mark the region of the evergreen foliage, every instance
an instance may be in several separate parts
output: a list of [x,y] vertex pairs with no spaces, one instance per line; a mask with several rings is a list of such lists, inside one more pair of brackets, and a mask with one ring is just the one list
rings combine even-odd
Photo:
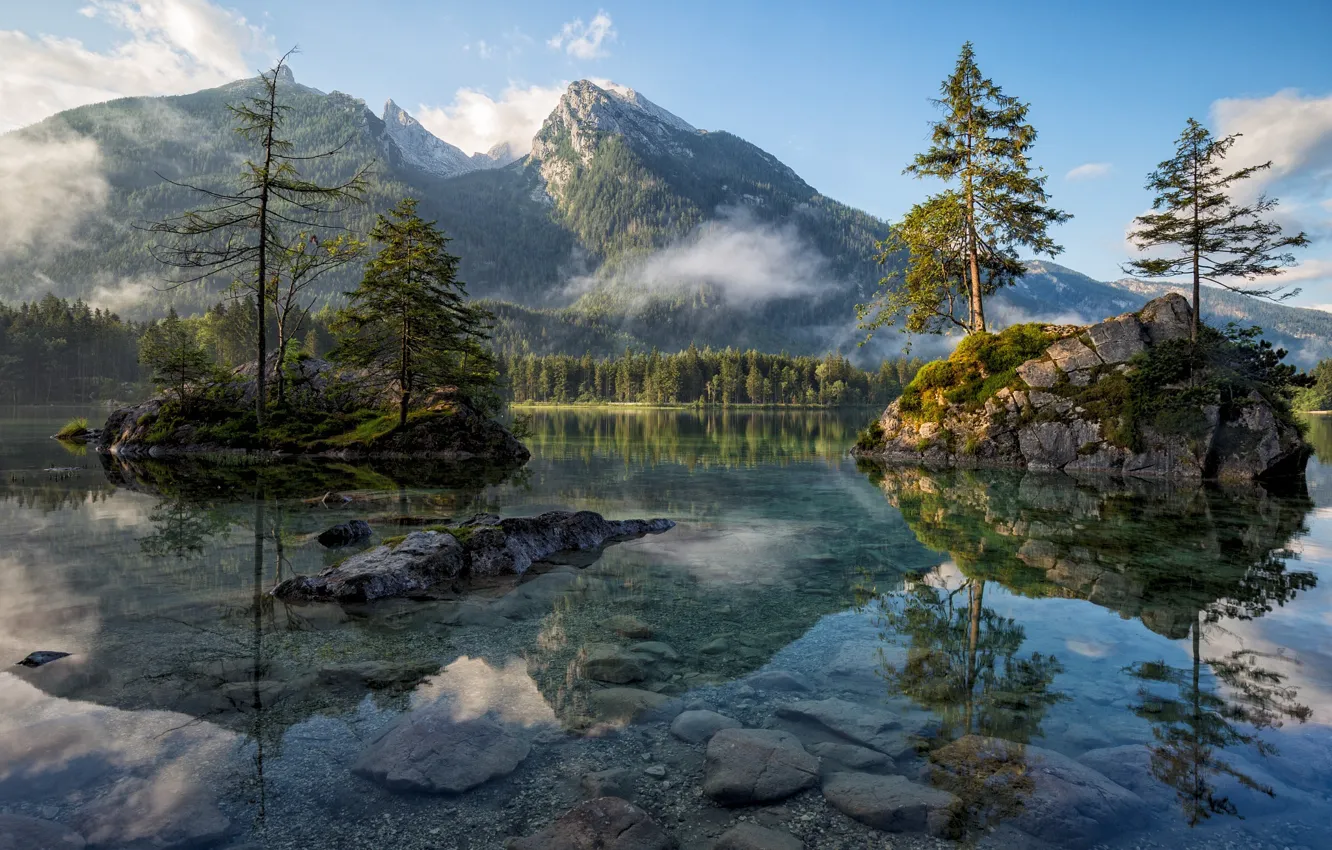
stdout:
[[983,298],[1016,281],[1026,271],[1017,254],[1020,248],[1053,257],[1063,250],[1047,233],[1049,227],[1072,217],[1049,206],[1044,173],[1032,167],[1029,157],[1038,132],[1026,120],[1029,107],[982,75],[970,41],[963,46],[953,73],[941,84],[941,97],[934,102],[945,114],[933,127],[930,149],[918,155],[903,173],[938,179],[957,186],[916,205],[896,228],[894,236],[879,243],[879,261],[888,262],[903,248],[913,257],[904,275],[888,275],[880,282],[888,294],[858,309],[864,329],[871,331],[894,321],[905,312],[907,330],[941,332],[949,321],[962,324],[955,314],[963,302],[967,307],[966,329],[973,333],[986,331]]
[[139,382],[138,344],[144,325],[123,321],[113,312],[91,308],[81,301],[71,302],[49,295],[41,300],[11,308],[0,303],[0,400],[10,403],[58,403],[124,396],[133,392],[128,386]]
[[763,354],[756,351],[699,349],[692,347],[676,354],[627,352],[616,358],[575,357],[567,355],[501,355],[499,363],[514,403],[754,404],[759,405],[831,406],[864,404],[882,405],[894,400],[919,366],[919,360],[884,361],[877,372],[861,370],[839,355],[820,357]]
[[197,341],[194,331],[182,322],[173,308],[166,318],[149,326],[140,340],[140,362],[149,369],[151,382],[164,391],[185,411],[189,411],[192,395],[199,390],[200,383],[214,373],[214,366],[207,352]]
[[1136,217],[1131,237],[1141,252],[1159,248],[1174,249],[1174,254],[1133,261],[1124,266],[1126,273],[1153,278],[1192,277],[1193,337],[1199,338],[1201,280],[1251,296],[1280,299],[1298,294],[1298,289],[1283,292],[1281,286],[1239,286],[1235,280],[1256,281],[1271,278],[1296,261],[1290,249],[1309,245],[1307,234],[1285,235],[1277,222],[1263,217],[1277,206],[1277,199],[1261,196],[1249,206],[1235,202],[1234,192],[1243,181],[1272,166],[1271,161],[1227,173],[1222,164],[1237,136],[1215,139],[1205,127],[1190,117],[1176,144],[1175,156],[1161,163],[1148,177],[1146,188],[1156,193],[1152,212]]
[[366,370],[373,379],[390,383],[398,396],[399,425],[405,426],[413,404],[424,394],[441,387],[454,387],[486,408],[496,378],[492,355],[484,344],[494,317],[482,308],[466,300],[465,286],[457,277],[459,258],[447,252],[448,237],[416,213],[417,202],[411,198],[402,200],[388,215],[381,215],[370,236],[380,249],[368,264],[360,286],[348,294],[348,305],[334,324],[342,338],[334,358]]

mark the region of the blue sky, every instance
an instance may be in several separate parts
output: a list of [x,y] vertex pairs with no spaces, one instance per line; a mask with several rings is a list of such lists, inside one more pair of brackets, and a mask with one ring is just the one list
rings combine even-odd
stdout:
[[[928,101],[952,66],[962,40],[973,40],[982,69],[1009,92],[1032,104],[1030,117],[1041,133],[1034,160],[1045,168],[1055,203],[1076,216],[1056,234],[1067,250],[1057,261],[1102,279],[1120,276],[1126,224],[1151,203],[1142,185],[1147,171],[1167,155],[1187,116],[1197,116],[1221,132],[1244,131],[1248,147],[1236,147],[1235,161],[1273,157],[1279,166],[1261,187],[1283,198],[1286,219],[1317,237],[1332,235],[1332,64],[1325,39],[1332,30],[1331,0],[1096,2],[954,2],[944,17],[935,3],[645,2],[492,2],[225,0],[215,5],[203,0],[0,0],[0,47],[22,45],[31,55],[7,64],[0,49],[0,131],[32,119],[36,101],[50,109],[89,95],[73,81],[17,104],[25,89],[9,78],[45,74],[43,58],[70,59],[70,51],[40,38],[79,39],[84,54],[130,63],[146,59],[115,53],[131,41],[150,59],[163,40],[182,72],[155,76],[85,60],[83,72],[103,78],[110,93],[145,93],[223,77],[241,61],[253,69],[275,50],[300,44],[295,73],[303,83],[363,96],[376,110],[388,96],[463,148],[498,132],[489,122],[531,119],[562,82],[587,76],[628,85],[701,128],[729,130],[774,153],[825,194],[889,219],[896,217],[930,188],[900,173],[925,142],[934,111]],[[1322,243],[1305,254],[1302,304],[1332,304],[1332,250]],[[52,75],[80,73],[54,61]]]

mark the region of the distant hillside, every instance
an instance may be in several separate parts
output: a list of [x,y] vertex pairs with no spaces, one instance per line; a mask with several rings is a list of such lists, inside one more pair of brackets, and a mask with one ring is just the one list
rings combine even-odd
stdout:
[[[872,350],[858,350],[853,306],[870,298],[884,270],[874,262],[875,243],[888,232],[884,221],[823,196],[775,156],[732,134],[700,130],[630,89],[581,81],[571,84],[532,141],[531,154],[516,159],[506,147],[471,156],[435,137],[391,100],[380,117],[351,95],[318,91],[287,77],[280,88],[290,111],[288,133],[301,153],[340,147],[336,157],[308,164],[308,177],[332,182],[374,162],[365,206],[348,211],[336,224],[354,233],[366,233],[376,214],[408,195],[450,235],[471,295],[489,300],[500,319],[498,342],[507,351],[615,354],[628,347],[680,350],[691,344],[816,354],[835,350],[868,360],[904,341],[892,333],[879,334]],[[13,302],[52,294],[88,300],[135,318],[161,315],[171,303],[184,313],[201,312],[220,298],[231,281],[219,280],[166,292],[140,225],[190,209],[200,199],[161,178],[219,187],[234,179],[248,151],[233,131],[226,106],[258,92],[257,80],[246,80],[176,98],[130,98],[69,110],[8,137],[35,141],[76,136],[96,141],[109,191],[104,209],[94,210],[72,239],[0,254],[0,301]],[[1134,308],[1163,290],[1134,282],[1099,282],[1052,263],[1032,263],[1030,275],[995,298],[989,311],[997,325],[1034,319],[1091,321]],[[1209,291],[1204,307],[1214,317],[1261,325],[1307,361],[1326,352],[1332,316]],[[360,273],[352,267],[324,282],[320,301],[335,305]],[[922,354],[947,348],[947,339],[917,342]]]

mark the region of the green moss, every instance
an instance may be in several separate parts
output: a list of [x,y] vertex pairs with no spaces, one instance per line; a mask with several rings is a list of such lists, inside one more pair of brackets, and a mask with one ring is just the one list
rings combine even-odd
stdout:
[[969,410],[976,410],[1003,388],[1020,386],[1015,369],[1023,363],[1040,355],[1056,339],[1037,323],[1012,326],[997,334],[980,333],[967,336],[947,359],[926,364],[902,393],[899,409],[906,417],[915,421],[940,421],[949,405],[959,405]]

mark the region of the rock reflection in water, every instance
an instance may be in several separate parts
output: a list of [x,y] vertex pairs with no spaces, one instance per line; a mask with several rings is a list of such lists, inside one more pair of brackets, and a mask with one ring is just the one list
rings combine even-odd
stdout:
[[[1253,796],[1277,793],[1233,747],[1265,757],[1276,751],[1259,731],[1310,716],[1275,658],[1241,647],[1208,655],[1208,632],[1262,616],[1315,586],[1314,573],[1290,568],[1289,541],[1301,534],[1312,505],[1300,482],[1285,489],[1178,487],[1102,479],[1083,481],[1060,475],[927,471],[866,465],[867,471],[923,544],[951,558],[951,564],[908,581],[905,589],[889,594],[864,593],[862,602],[876,614],[887,638],[906,643],[905,660],[880,665],[889,688],[938,713],[940,734],[929,742],[935,782],[962,797],[969,825],[1030,819],[1042,796],[1032,784],[1031,740],[1041,735],[1041,721],[1051,706],[1067,697],[1057,689],[1063,664],[1053,655],[1022,651],[1024,626],[984,607],[987,584],[1026,597],[1083,599],[1138,621],[1159,635],[1192,643],[1191,666],[1176,667],[1161,659],[1128,659],[1124,669],[1142,685],[1128,709],[1152,725],[1153,741],[1147,746],[1122,746],[1087,753],[1080,768],[1097,767],[1147,799],[1169,787],[1190,826],[1216,814],[1240,815]],[[1058,829],[1044,824],[1040,836],[1058,836]]]

